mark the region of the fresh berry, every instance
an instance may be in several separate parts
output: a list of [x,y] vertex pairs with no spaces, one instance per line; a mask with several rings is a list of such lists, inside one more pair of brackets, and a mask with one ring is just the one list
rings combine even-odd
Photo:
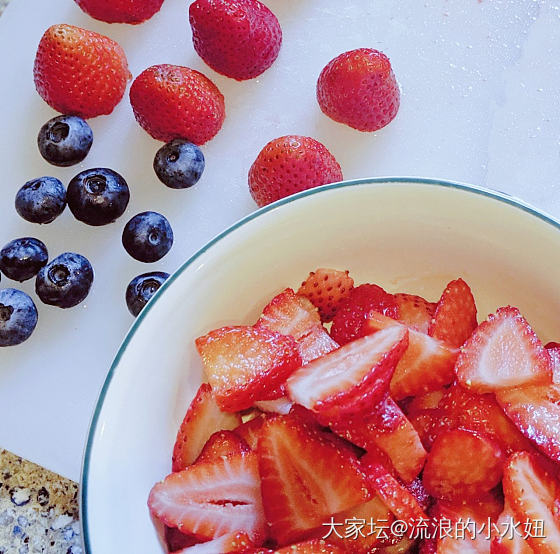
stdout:
[[496,522],[497,530],[498,531],[492,542],[490,554],[533,554],[533,551],[523,537],[524,526],[515,518],[513,511],[507,502],[505,502],[504,510]]
[[147,20],[160,10],[163,0],[75,0],[82,10],[95,19],[109,23],[117,23],[138,24]]
[[205,158],[200,148],[194,144],[182,139],[175,139],[162,146],[156,153],[153,164],[154,171],[161,182],[170,188],[175,189],[182,189],[191,187],[197,183],[202,175],[205,167]]
[[546,385],[552,382],[552,366],[550,358],[539,339],[517,308],[509,307],[499,309],[479,326],[463,347],[457,361],[455,369],[459,382],[465,387],[478,392],[491,392],[502,389],[530,385]]
[[67,200],[70,210],[77,219],[89,225],[96,226],[106,225],[113,222],[123,214],[129,202],[130,194],[128,186],[123,177],[113,170],[106,168],[96,168],[82,171],[70,181],[67,191]]
[[394,295],[394,299],[397,305],[397,319],[412,329],[423,333],[427,333],[436,308],[436,304],[428,301],[419,296],[403,293],[398,293]]
[[190,5],[189,18],[192,31],[194,48],[200,57],[213,69],[217,72],[240,81],[256,77],[270,67],[277,57],[282,43],[282,31],[276,16],[263,4],[257,0],[197,0]]
[[560,343],[554,342],[550,342],[545,345],[551,359],[553,370],[553,382],[559,384],[560,384]]
[[440,402],[446,394],[447,389],[440,389],[434,391],[428,392],[424,394],[413,397],[406,405],[405,410],[406,416],[428,409],[434,409],[438,408]]
[[177,552],[171,551],[174,554],[215,554],[219,552],[221,554],[250,554],[253,550],[254,545],[245,532],[235,532],[226,534],[212,540],[189,546]]
[[137,276],[131,280],[127,287],[125,297],[127,306],[132,316],[136,317],[169,276],[168,273],[155,271],[142,274]]
[[336,545],[321,539],[312,539],[310,540],[290,545],[284,547],[270,552],[273,554],[345,554],[348,552],[345,547]]
[[343,177],[340,166],[334,157],[324,145],[312,138],[298,135],[286,135],[271,141],[263,148],[250,168],[248,179],[250,193],[257,205],[261,207],[292,194],[333,182],[341,181]]
[[381,52],[367,47],[343,53],[327,64],[320,74],[317,85],[317,99],[322,112],[332,119],[361,131],[375,131],[387,125],[396,116],[400,103],[400,92],[388,58]]
[[94,271],[89,261],[83,255],[67,252],[60,255],[52,260],[40,270],[36,278],[35,289],[37,294],[43,303],[63,308],[70,308],[80,303],[87,297],[94,279]]
[[34,65],[34,79],[37,92],[53,109],[64,114],[76,115],[84,118],[88,118],[111,113],[122,98],[130,75],[125,54],[120,45],[106,36],[77,27],[65,24],[52,25],[44,34],[39,44]]
[[261,415],[241,424],[234,429],[234,433],[244,440],[248,444],[251,449],[256,450],[261,430],[268,417]]
[[0,289],[0,347],[13,346],[22,343],[30,337],[36,326],[38,318],[37,309],[32,299],[24,292],[16,289],[9,288],[5,289]]
[[293,406],[293,404],[290,399],[286,396],[282,396],[276,399],[259,401],[255,402],[255,407],[262,411],[267,413],[278,414],[284,415],[289,413]]
[[66,190],[60,180],[53,177],[44,176],[27,182],[21,187],[16,195],[15,202],[15,208],[19,215],[24,219],[32,223],[44,224],[53,222],[64,210],[66,206]]
[[158,261],[168,253],[172,246],[173,242],[173,232],[171,226],[166,218],[158,212],[148,211],[137,214],[129,220],[124,229],[122,235],[122,243],[126,251],[134,258],[139,261],[147,263]]
[[196,463],[203,461],[211,461],[222,457],[226,457],[233,454],[237,454],[247,452],[251,450],[245,441],[236,434],[229,430],[222,430],[213,433],[205,444],[195,462]]
[[25,237],[12,240],[3,247],[0,251],[0,270],[10,279],[22,282],[35,276],[43,266],[47,265],[48,257],[48,252],[44,243],[36,238]]
[[295,340],[291,337],[279,334],[263,327],[233,326],[214,330],[202,337],[196,338],[196,346],[202,358],[205,373],[213,389],[218,404],[223,410],[236,411],[251,407],[255,400],[269,400],[270,396],[300,364],[301,360]]
[[180,532],[177,528],[165,526],[164,533],[165,542],[170,553],[176,554],[176,552],[199,543],[200,542],[196,537]]
[[134,81],[130,90],[130,99],[137,122],[154,138],[166,142],[178,138],[187,140],[197,145],[202,145],[214,137],[222,126],[225,116],[224,98],[214,83],[201,73],[186,67],[162,64],[150,67],[141,73]]
[[37,141],[40,153],[45,160],[54,165],[64,167],[74,165],[82,161],[87,155],[91,147],[93,140],[93,134],[91,128],[85,120],[77,116],[71,115],[62,115],[51,119],[40,128]]
[[213,433],[224,430],[233,430],[241,424],[240,415],[222,412],[216,403],[211,388],[208,384],[202,384],[188,409],[177,434],[172,457],[172,472],[181,471],[194,462]]
[[302,361],[302,365],[304,365],[339,348],[339,345],[333,340],[325,329],[321,326],[317,326],[312,329],[313,330],[298,341],[298,346]]

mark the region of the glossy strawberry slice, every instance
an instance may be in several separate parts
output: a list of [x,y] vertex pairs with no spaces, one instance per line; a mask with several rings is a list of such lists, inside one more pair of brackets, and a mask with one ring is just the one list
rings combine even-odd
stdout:
[[187,534],[181,533],[177,528],[165,526],[164,531],[164,538],[169,552],[174,553],[183,549],[194,545],[200,542],[197,538]]
[[517,308],[507,306],[499,309],[478,327],[462,349],[455,368],[459,382],[465,387],[480,393],[528,385],[546,385],[552,382],[552,367],[550,359],[541,342]]
[[250,540],[246,533],[240,532],[227,534],[212,540],[185,548],[172,554],[215,554],[219,552],[221,554],[239,554],[244,553],[255,545]]
[[283,335],[263,327],[234,326],[220,328],[196,339],[196,346],[202,358],[205,373],[212,388],[218,405],[225,411],[237,411],[251,407],[255,401],[271,399],[270,393],[275,391],[295,369],[302,364],[296,341],[290,336]]
[[206,540],[217,538],[228,533],[243,532],[258,545],[265,537],[265,522],[260,487],[257,456],[253,452],[234,455],[209,462],[199,462],[180,472],[172,473],[152,488],[148,501],[151,514],[166,525]]
[[234,433],[244,440],[253,451],[257,448],[258,439],[260,435],[261,429],[268,417],[269,416],[260,415],[240,425],[234,429]]
[[255,407],[264,412],[284,415],[290,412],[293,404],[286,396],[282,396],[278,398],[273,400],[259,401],[255,402]]
[[330,336],[324,328],[321,325],[320,327],[316,327],[309,333],[303,337],[298,341],[298,345],[302,362],[302,366],[340,347]]
[[496,523],[495,537],[493,538],[490,551],[491,554],[533,554],[533,551],[523,537],[524,533],[524,527],[516,519],[511,508],[506,502],[502,513]]
[[211,435],[217,431],[235,429],[241,422],[241,417],[237,414],[222,412],[218,406],[212,392],[210,385],[202,384],[190,405],[179,429],[173,451],[172,462],[172,471],[181,471],[194,462]]
[[560,343],[554,342],[550,342],[545,345],[551,359],[553,371],[553,382],[559,384],[560,384]]
[[419,296],[403,293],[396,293],[394,297],[397,307],[398,320],[414,330],[427,334],[430,325],[435,312],[436,304],[428,301]]
[[194,463],[205,462],[210,462],[219,458],[226,457],[232,454],[239,454],[249,452],[250,448],[246,442],[232,431],[227,430],[223,431],[219,431],[211,435]]

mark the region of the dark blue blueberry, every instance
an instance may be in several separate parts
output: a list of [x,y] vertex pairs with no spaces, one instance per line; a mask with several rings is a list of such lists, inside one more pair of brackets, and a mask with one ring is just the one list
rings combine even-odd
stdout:
[[36,278],[35,290],[42,302],[62,308],[70,308],[80,303],[87,297],[93,281],[94,275],[93,269],[90,263],[84,256],[74,253],[63,253],[41,269]]
[[37,239],[29,237],[23,237],[11,241],[4,246],[0,251],[0,269],[8,278],[22,282],[35,276],[39,271],[48,262],[48,252],[44,243]]
[[91,129],[87,122],[79,117],[71,115],[62,115],[53,118],[43,125],[38,135],[38,144],[39,150],[44,159],[50,163],[57,166],[70,166],[81,162],[87,155],[91,147],[93,140],[93,134]]
[[175,139],[161,147],[156,153],[153,164],[154,170],[160,181],[170,188],[177,189],[181,189],[190,187],[197,183],[203,173],[205,166],[205,161],[204,156],[199,147],[187,141],[180,139]]
[[173,234],[172,229],[168,221],[163,215],[150,211],[137,214],[126,225],[123,231],[122,240],[123,245],[127,252],[134,258],[142,262],[154,262],[165,256],[172,246],[173,242]]
[[131,314],[136,317],[155,293],[169,276],[169,274],[164,272],[151,272],[139,275],[132,279],[127,287],[125,297],[128,308]]
[[68,205],[76,219],[93,226],[105,225],[113,222],[124,213],[129,201],[130,195],[128,186],[123,177],[113,170],[105,168],[95,168],[86,170],[78,174],[70,181],[67,192],[67,199]]
[[43,224],[50,223],[60,215],[64,210],[66,206],[66,191],[61,181],[53,177],[45,176],[26,182],[19,190],[15,199],[15,206],[16,210],[21,217],[29,222]]
[[10,288],[6,289],[0,289],[0,347],[17,345],[23,342],[29,338],[36,326],[38,317],[37,309],[32,299],[25,292],[15,289]]

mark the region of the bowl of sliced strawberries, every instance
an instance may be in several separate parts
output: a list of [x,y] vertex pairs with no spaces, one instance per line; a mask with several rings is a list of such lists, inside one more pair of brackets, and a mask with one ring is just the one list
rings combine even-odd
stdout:
[[560,242],[560,223],[516,199],[472,186],[426,179],[366,179],[329,185],[284,199],[252,214],[210,242],[171,277],[138,317],[114,360],[94,413],[84,459],[81,494],[82,522],[86,551],[92,553],[345,553],[556,553],[560,551],[560,348]]

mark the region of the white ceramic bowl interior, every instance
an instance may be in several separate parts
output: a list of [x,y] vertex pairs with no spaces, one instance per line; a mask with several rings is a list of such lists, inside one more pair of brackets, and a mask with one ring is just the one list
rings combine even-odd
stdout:
[[408,291],[436,301],[447,281],[462,275],[471,286],[478,303],[480,320],[500,305],[518,305],[544,340],[560,339],[560,223],[509,197],[461,184],[404,178],[398,179],[374,179],[331,185],[300,194],[253,214],[215,239],[174,274],[138,318],[117,355],[99,399],[85,453],[81,494],[82,522],[86,552],[93,554],[135,553],[155,554],[163,550],[145,504],[152,485],[170,472],[170,456],[179,422],[201,381],[201,366],[192,340],[218,325],[253,323],[267,300],[286,286],[296,287],[316,267],[348,268],[357,282],[376,282],[390,291]]

